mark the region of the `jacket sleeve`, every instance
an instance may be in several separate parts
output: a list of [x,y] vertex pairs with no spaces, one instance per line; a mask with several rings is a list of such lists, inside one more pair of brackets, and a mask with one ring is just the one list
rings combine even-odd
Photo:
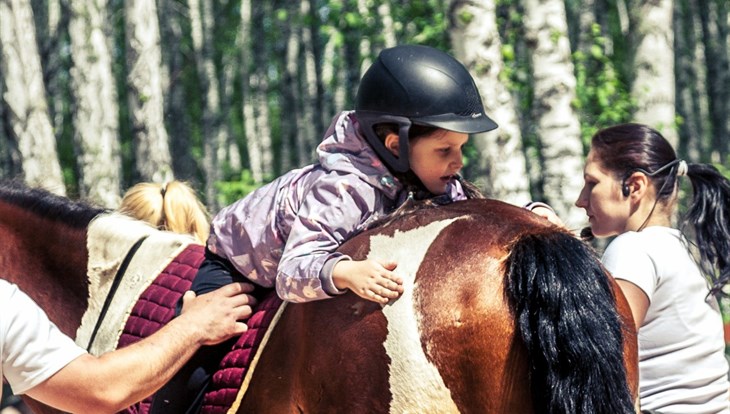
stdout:
[[284,300],[295,302],[303,302],[327,298],[343,292],[336,288],[332,280],[332,269],[337,261],[350,258],[335,251],[342,243],[359,231],[362,225],[372,214],[375,208],[375,189],[365,182],[351,176],[332,173],[319,178],[312,186],[303,199],[291,228],[278,268],[276,286],[278,295]]

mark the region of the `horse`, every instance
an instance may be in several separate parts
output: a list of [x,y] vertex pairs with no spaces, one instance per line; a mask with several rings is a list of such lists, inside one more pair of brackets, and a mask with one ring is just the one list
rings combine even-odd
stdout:
[[[384,413],[388,412],[539,413],[629,413],[637,411],[638,361],[636,333],[628,303],[589,245],[524,209],[494,200],[477,199],[418,209],[393,217],[345,242],[338,250],[354,259],[376,258],[398,262],[396,270],[404,279],[404,295],[384,306],[348,293],[326,300],[286,306],[261,353],[247,389],[229,412],[247,413],[318,412]],[[87,228],[91,220],[107,211],[34,188],[7,184],[0,186],[0,239],[5,247],[0,255],[1,277],[15,283],[33,298],[65,334],[73,337],[89,304]],[[38,402],[27,399],[36,413],[54,412]]]

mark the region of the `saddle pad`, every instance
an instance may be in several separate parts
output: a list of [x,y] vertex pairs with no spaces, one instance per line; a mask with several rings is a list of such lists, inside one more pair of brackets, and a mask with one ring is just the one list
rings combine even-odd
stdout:
[[145,237],[140,247],[132,257],[109,307],[100,324],[93,343],[88,351],[97,356],[114,349],[118,346],[118,341],[131,310],[131,306],[138,300],[139,296],[153,281],[187,246],[196,242],[191,236],[164,231],[160,231],[144,222],[136,220],[121,214],[113,213],[98,216],[90,223],[87,233],[89,292],[89,303],[76,334],[76,343],[80,346],[87,348],[100,315],[102,307],[108,295],[115,276],[126,255],[137,241]]
[[[177,302],[190,287],[197,271],[204,258],[204,247],[199,245],[191,244],[176,257],[169,264],[140,296],[138,301],[134,305],[118,342],[118,348],[127,346],[154,333],[173,318]],[[151,396],[141,402],[128,408],[120,413],[136,414],[148,413],[152,400]]]
[[[204,258],[204,246],[189,245],[174,259],[140,296],[132,309],[118,343],[120,349],[154,333],[173,318],[177,302],[190,287],[197,271]],[[206,414],[225,413],[243,393],[242,386],[262,340],[266,335],[267,329],[272,323],[283,301],[272,290],[266,293],[266,297],[260,300],[251,317],[247,322],[248,328],[247,332],[241,335],[223,359],[217,372],[213,375],[200,412]],[[128,408],[120,413],[133,414],[148,414],[152,401],[152,395],[141,402]]]
[[260,345],[264,346],[269,329],[273,329],[285,305],[273,288],[256,307],[252,316],[247,322],[248,331],[241,336],[229,352],[223,359],[218,369],[212,378],[204,398],[203,405],[200,412],[204,414],[223,414],[231,411],[236,412],[231,407],[240,403],[248,385],[248,380],[256,364]]

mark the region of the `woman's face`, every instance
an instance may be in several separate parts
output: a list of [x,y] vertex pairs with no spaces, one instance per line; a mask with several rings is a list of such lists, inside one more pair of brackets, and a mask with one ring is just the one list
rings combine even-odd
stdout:
[[619,234],[626,230],[631,211],[631,203],[622,193],[621,189],[622,183],[614,177],[613,173],[603,167],[595,153],[592,149],[588,155],[584,169],[584,185],[575,203],[577,207],[585,209],[594,235],[598,237],[607,237]]
[[448,183],[453,179],[463,166],[463,158],[462,149],[469,139],[468,134],[454,132],[439,129],[430,135],[418,138],[411,142],[409,155],[410,165],[412,170],[430,192],[437,195],[444,194]]

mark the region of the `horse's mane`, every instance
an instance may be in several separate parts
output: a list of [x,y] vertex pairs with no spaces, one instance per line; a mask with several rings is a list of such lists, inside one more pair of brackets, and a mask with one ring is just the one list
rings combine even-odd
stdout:
[[15,181],[1,181],[0,186],[0,200],[20,207],[50,220],[61,221],[73,228],[85,228],[94,217],[106,211],[106,209],[94,206],[83,201],[74,201],[40,188],[31,188],[22,183]]

